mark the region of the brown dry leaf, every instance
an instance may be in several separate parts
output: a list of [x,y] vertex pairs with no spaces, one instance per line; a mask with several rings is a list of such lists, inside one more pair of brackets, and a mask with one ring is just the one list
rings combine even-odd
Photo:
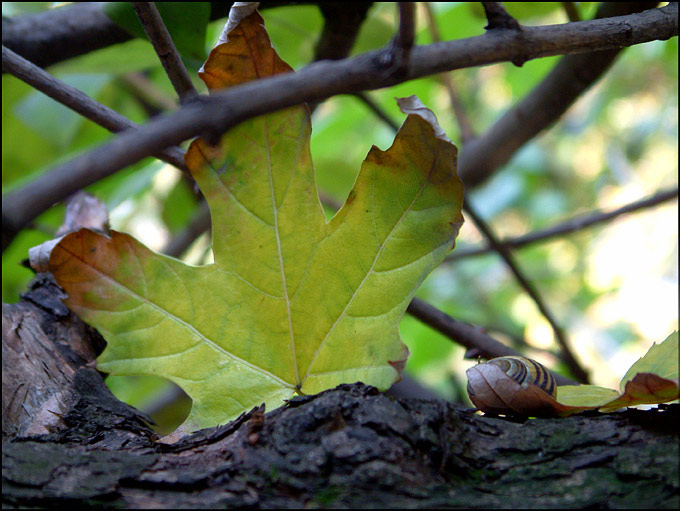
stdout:
[[272,47],[267,34],[262,28],[265,20],[256,12],[246,17],[228,33],[228,43],[219,44],[214,48],[199,75],[206,84],[210,90],[226,88],[262,78],[293,71],[291,67],[281,59]]
[[613,411],[628,406],[632,406],[642,404],[657,404],[672,401],[678,398],[678,392],[679,384],[677,378],[675,381],[663,378],[653,373],[638,373],[633,379],[625,384],[624,393],[617,399],[599,408],[601,412],[607,412]]

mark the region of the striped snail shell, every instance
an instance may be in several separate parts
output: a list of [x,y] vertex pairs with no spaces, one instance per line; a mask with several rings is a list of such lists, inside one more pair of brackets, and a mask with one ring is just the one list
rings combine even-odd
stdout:
[[554,405],[557,392],[556,384],[553,376],[544,366],[534,360],[519,356],[498,357],[485,363],[474,366],[467,370],[468,382],[467,390],[471,400],[479,409],[488,414],[496,415],[503,414],[543,417],[550,417],[556,414]]

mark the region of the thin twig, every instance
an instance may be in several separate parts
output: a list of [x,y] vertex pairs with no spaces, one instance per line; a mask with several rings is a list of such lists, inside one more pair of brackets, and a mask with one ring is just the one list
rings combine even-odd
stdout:
[[[474,138],[474,130],[462,104],[456,93],[451,80],[450,73],[441,73],[438,77],[446,89],[449,95],[449,99],[454,112],[461,136],[461,141],[464,143]],[[441,42],[441,38],[430,2],[425,2],[424,5],[426,13],[429,31],[434,42]]]
[[[407,312],[441,333],[467,348],[477,350],[481,358],[489,359],[501,356],[509,356],[520,355],[517,351],[499,342],[483,332],[481,328],[457,321],[438,309],[418,298],[414,298],[407,308]],[[574,381],[564,376],[553,373],[559,385],[572,385]]]
[[[23,227],[56,202],[62,200],[75,191],[166,147],[183,141],[209,129],[222,132],[247,119],[307,101],[320,100],[334,95],[390,86],[412,79],[445,71],[511,60],[518,55],[536,57],[611,48],[626,46],[677,35],[678,28],[677,3],[672,3],[664,7],[648,10],[638,14],[569,24],[540,27],[524,27],[520,39],[511,30],[466,39],[413,47],[409,61],[409,70],[405,76],[377,73],[384,65],[385,50],[374,51],[349,59],[313,63],[296,73],[285,73],[230,88],[194,104],[185,105],[174,113],[151,121],[138,129],[122,134],[106,144],[57,167],[20,189],[3,197],[3,250]],[[459,157],[459,173],[467,187],[488,177],[498,161],[488,161],[489,153],[502,152],[501,160],[510,156],[526,141],[526,131],[520,138],[505,142],[508,147],[491,144],[499,136],[494,124],[493,136],[472,140]],[[580,80],[579,94],[604,71],[599,67],[594,78],[586,73],[586,86]],[[570,105],[578,95],[569,94],[568,105],[560,104],[560,108]]]
[[486,223],[474,210],[466,199],[463,208],[464,210],[489,242],[492,247],[503,259],[520,285],[526,291],[536,304],[540,312],[547,320],[550,324],[553,330],[557,341],[560,346],[563,359],[578,381],[582,383],[588,383],[589,378],[587,373],[581,366],[571,352],[566,335],[558,323],[552,312],[547,306],[532,283],[523,275],[509,249],[499,243],[494,234]]
[[177,109],[177,102],[162,90],[141,72],[133,72],[117,77],[123,84],[134,92],[136,96],[143,100],[155,109],[159,111],[171,111]]
[[[497,250],[520,285],[534,301],[539,309],[551,326],[566,359],[567,364],[580,381],[586,384],[588,376],[576,360],[570,350],[566,335],[549,308],[536,289],[524,275],[508,249],[499,245],[495,234],[490,227],[475,212],[468,198],[465,202],[463,207],[489,242],[490,246]],[[519,24],[506,12],[502,5],[495,2],[483,2],[489,21],[489,28],[509,28],[520,30]],[[471,128],[465,112],[459,103],[451,82],[445,79],[444,84],[448,91],[451,99],[451,105],[462,133]],[[438,37],[434,16],[429,16],[428,22],[433,39]],[[468,132],[468,141],[473,134]],[[448,78],[444,73],[441,77]]]
[[[79,90],[60,80],[3,46],[2,51],[2,65],[3,69],[67,107],[99,125],[115,133],[130,129],[138,128],[138,125],[106,106],[94,100]],[[168,147],[154,156],[173,165],[184,172],[188,172],[184,162],[184,151],[178,147]]]
[[574,2],[561,2],[564,9],[570,22],[575,22],[582,21],[577,7]]
[[197,92],[158,10],[153,2],[131,2],[134,9],[168,76],[179,97],[182,104],[199,97]]
[[399,16],[399,28],[397,33],[390,46],[394,57],[393,62],[398,69],[397,73],[402,74],[407,72],[410,55],[414,43],[415,35],[415,8],[413,2],[398,2]]
[[168,242],[162,252],[173,257],[178,257],[201,235],[209,230],[211,226],[211,220],[210,211],[207,202],[203,201],[192,219],[187,226]]
[[[498,241],[500,244],[508,248],[517,249],[538,242],[542,242],[557,237],[561,237],[598,224],[606,222],[621,215],[654,206],[661,203],[678,197],[678,188],[664,190],[653,195],[609,212],[596,212],[572,218],[557,225],[514,238],[510,238]],[[492,247],[479,247],[459,248],[446,257],[445,262],[452,262],[492,252]]]
[[488,26],[484,27],[488,30],[501,29],[510,29],[519,31],[521,28],[520,24],[510,15],[500,2],[481,2],[483,6],[488,22]]
[[[362,24],[371,5],[370,3],[358,2],[345,3],[327,2],[319,4],[319,8],[324,18],[324,25],[320,36],[315,48],[314,61],[327,60],[338,60],[346,58],[349,54],[359,33]],[[307,102],[311,112],[314,112],[321,102]]]
[[363,92],[360,92],[353,95],[359,99],[367,106],[373,111],[373,113],[394,130],[395,132],[399,130],[399,125],[388,115],[384,111],[368,94]]
[[[459,174],[468,189],[480,184],[509,161],[519,148],[550,126],[591,86],[603,75],[621,52],[622,48],[565,56],[538,85],[518,103],[511,108],[481,136],[468,142],[459,156]],[[604,21],[646,17],[652,13],[671,12],[661,8],[649,8],[655,4],[640,2],[603,2],[599,5],[596,17],[600,19],[554,26],[583,26]],[[525,42],[524,47],[529,51],[532,43],[526,38],[535,28],[525,26],[517,37]],[[515,34],[515,31],[495,31],[500,35],[507,33]],[[638,15],[629,13],[641,11]]]
[[[464,211],[471,217],[478,228],[487,239],[492,247],[499,253],[506,263],[520,285],[534,301],[541,312],[546,318],[552,327],[566,363],[570,369],[580,382],[587,383],[588,379],[587,373],[582,369],[569,349],[568,343],[566,335],[558,324],[554,316],[535,288],[523,274],[507,248],[500,246],[495,235],[488,225],[475,213],[468,200],[466,200],[463,206]],[[375,111],[379,112],[379,117],[392,127],[394,128],[396,124],[394,122],[390,122],[389,117],[377,104],[373,104],[371,108]]]

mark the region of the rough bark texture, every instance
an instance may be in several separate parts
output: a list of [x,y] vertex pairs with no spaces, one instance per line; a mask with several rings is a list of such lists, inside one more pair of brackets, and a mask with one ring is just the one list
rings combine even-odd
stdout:
[[[459,406],[439,401],[392,398],[360,383],[341,386],[318,395],[292,399],[288,405],[265,415],[255,409],[228,425],[201,431],[174,444],[159,443],[144,415],[116,400],[104,385],[100,373],[87,365],[98,349],[82,350],[79,346],[101,338],[72,315],[57,306],[57,288],[42,276],[19,305],[3,305],[3,507],[90,505],[133,507],[536,507],[679,507],[678,436],[679,404],[648,411],[630,410],[606,415],[593,413],[563,419],[515,421],[479,416]],[[11,376],[27,382],[53,363],[68,367],[38,386],[30,385],[21,395],[4,377],[11,364],[41,356],[40,364],[25,364],[23,377],[18,369]],[[50,393],[61,393],[64,406],[43,434],[31,433],[26,416],[36,416]],[[44,349],[40,355],[31,351],[34,338]]]

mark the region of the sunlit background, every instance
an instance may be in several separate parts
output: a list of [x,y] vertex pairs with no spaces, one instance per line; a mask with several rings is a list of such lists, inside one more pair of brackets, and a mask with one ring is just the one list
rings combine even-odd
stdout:
[[[577,102],[557,124],[521,149],[493,178],[468,193],[469,200],[500,237],[512,238],[597,210],[608,211],[678,185],[677,38],[626,48],[604,78]],[[592,383],[616,389],[627,368],[656,343],[678,328],[678,222],[677,199],[655,207],[637,211],[587,229],[515,250],[516,259],[568,334],[572,349],[591,375]],[[491,253],[443,263],[425,282],[417,295],[460,320],[481,326],[498,339],[561,371],[552,329],[497,255]],[[108,133],[8,75],[3,75],[3,194],[110,137]],[[109,205],[113,229],[129,232],[155,250],[160,250],[193,216],[197,202],[190,186],[175,168],[148,158],[87,189]],[[343,202],[372,143],[386,150],[395,134],[355,96],[340,96],[326,101],[314,111],[312,149],[320,192],[339,203]],[[148,118],[125,78],[126,74],[142,71],[162,101],[170,102],[175,96],[148,42],[137,39],[53,66],[49,71],[138,123]],[[556,57],[526,62],[520,69],[508,63],[457,71],[449,75],[476,133],[481,133],[535,86],[560,59]],[[464,370],[476,362],[463,359],[464,349],[408,315],[402,321],[402,336],[412,352],[406,371],[445,398],[467,403]],[[275,48],[296,70],[310,62],[323,20],[315,5],[268,9],[262,12]],[[465,151],[446,90],[435,76],[368,93],[399,125],[403,119],[393,98],[416,94],[437,116],[450,138]],[[26,229],[3,254],[3,302],[16,302],[33,274],[19,264],[29,248],[51,238],[64,216],[60,205],[39,218],[33,229]],[[443,40],[481,35],[486,22],[478,3],[436,3],[432,5]],[[395,32],[396,5],[380,2],[371,9],[352,53],[357,54],[384,46]],[[114,378],[107,380],[118,396],[141,408],[157,401],[165,385],[149,378]],[[525,25],[560,24],[568,21],[560,3],[506,4],[513,14]],[[200,265],[212,261],[208,234],[198,237],[183,259]],[[470,221],[465,221],[456,248],[480,246],[485,241]],[[418,5],[418,45],[432,42],[423,5]],[[206,55],[223,26],[223,20],[210,23],[206,40]],[[4,2],[3,15],[20,15],[26,4]],[[576,3],[583,20],[593,16],[596,3]],[[31,9],[48,9],[51,3],[32,3]]]

